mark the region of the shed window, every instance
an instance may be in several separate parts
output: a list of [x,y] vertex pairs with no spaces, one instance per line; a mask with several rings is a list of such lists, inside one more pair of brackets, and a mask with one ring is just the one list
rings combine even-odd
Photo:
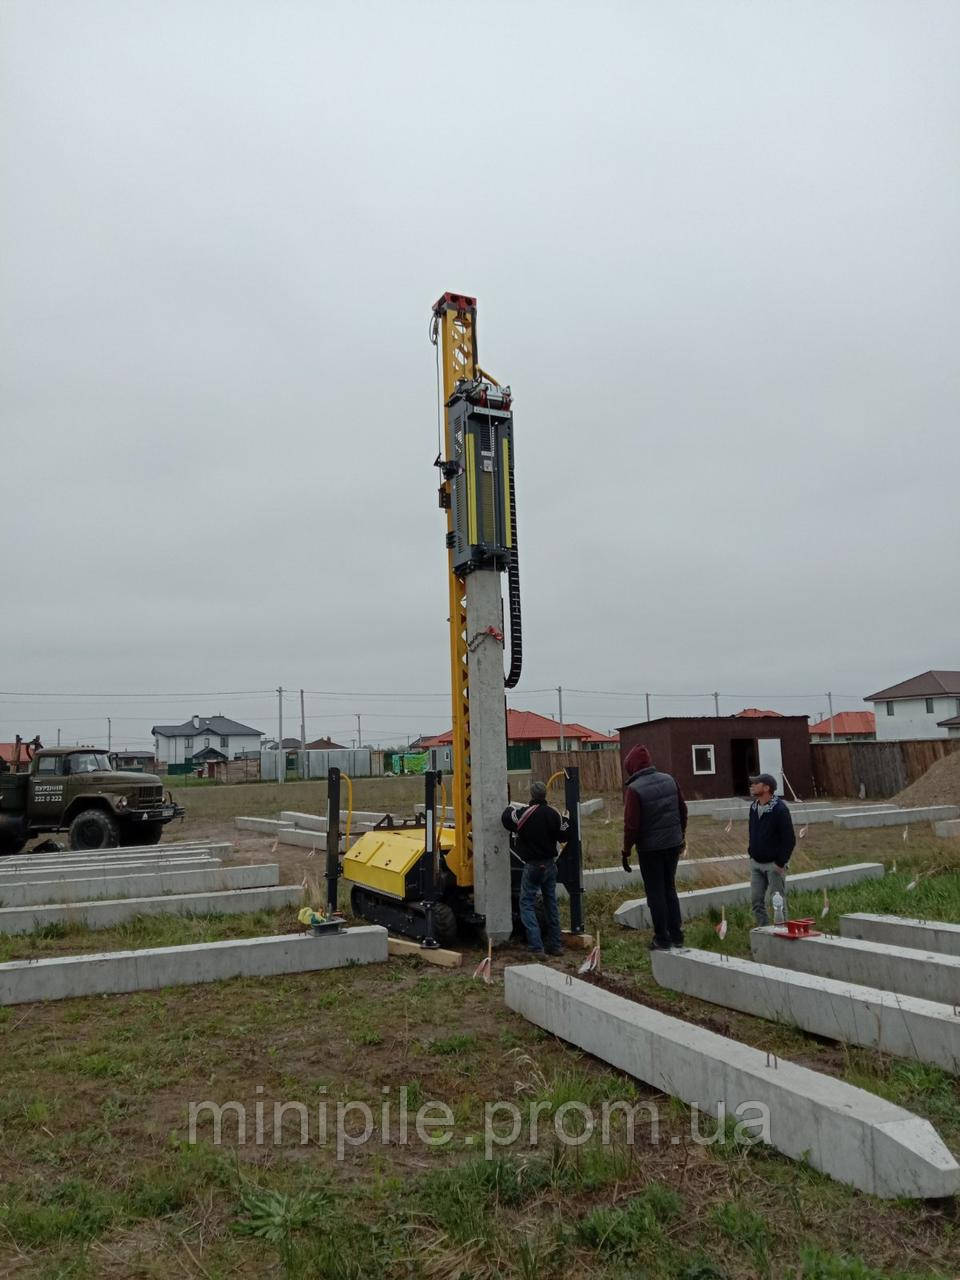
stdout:
[[693,773],[697,775],[715,774],[715,750],[713,745],[705,744],[692,746]]
[[220,739],[220,745],[221,749],[227,749],[229,745],[229,738],[223,735]]
[[934,698],[925,698],[925,709],[927,714],[934,714]]
[[887,716],[894,716],[894,701],[886,701],[886,712]]

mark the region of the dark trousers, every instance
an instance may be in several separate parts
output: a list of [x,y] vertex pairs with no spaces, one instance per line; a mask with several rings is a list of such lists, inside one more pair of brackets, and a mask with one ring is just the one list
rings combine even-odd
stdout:
[[538,892],[542,895],[547,924],[547,950],[558,951],[563,947],[556,893],[557,867],[555,862],[528,862],[523,870],[519,900],[519,913],[526,932],[529,949],[538,953],[544,949],[544,943],[536,913],[536,899]]
[[655,942],[663,946],[682,946],[684,939],[681,913],[675,883],[676,869],[683,846],[638,853],[638,860],[646,894],[647,904],[653,923]]

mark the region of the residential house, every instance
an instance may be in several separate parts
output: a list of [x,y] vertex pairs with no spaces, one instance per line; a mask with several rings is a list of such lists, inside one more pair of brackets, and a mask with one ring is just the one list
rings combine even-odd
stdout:
[[135,771],[152,772],[156,766],[156,761],[153,751],[148,751],[123,750],[111,752],[110,757],[115,769],[119,771]]
[[[562,725],[554,719],[529,711],[507,709],[507,742],[509,747],[524,747],[530,750],[557,751],[563,749],[569,751],[576,751],[585,749],[616,748],[618,741],[617,737],[605,735],[580,724],[570,722]],[[452,743],[453,734],[451,730],[435,737],[421,737],[418,741],[418,747],[423,750]]]
[[809,726],[809,730],[811,743],[872,741],[876,739],[876,718],[874,712],[864,711],[843,711]]
[[952,725],[948,722],[960,716],[960,671],[931,670],[869,695],[864,700],[873,704],[876,718],[876,736],[878,741],[893,741],[948,738]]
[[344,750],[349,749],[337,743],[328,737],[322,737],[307,743],[306,750]]
[[620,752],[623,761],[635,745],[647,745],[656,767],[675,776],[686,798],[711,799],[748,794],[750,774],[768,772],[778,779],[778,789],[788,797],[795,794],[806,799],[813,794],[810,738],[806,716],[773,715],[768,717],[665,717],[620,728]]
[[180,765],[208,761],[237,759],[252,753],[259,754],[263,732],[220,715],[205,717],[195,715],[185,723],[178,725],[154,725],[151,731],[155,741],[155,755],[161,765]]

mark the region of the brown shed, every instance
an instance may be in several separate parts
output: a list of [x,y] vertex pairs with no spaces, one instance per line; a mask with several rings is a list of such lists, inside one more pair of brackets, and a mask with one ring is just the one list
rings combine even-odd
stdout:
[[674,775],[687,799],[712,799],[748,794],[748,775],[764,770],[776,776],[786,797],[810,798],[813,794],[811,754],[807,716],[665,717],[620,728],[621,763],[635,744],[646,744],[657,768]]

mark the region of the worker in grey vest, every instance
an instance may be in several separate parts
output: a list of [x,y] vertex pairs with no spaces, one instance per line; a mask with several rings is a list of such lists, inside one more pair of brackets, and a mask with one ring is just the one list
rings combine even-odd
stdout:
[[668,950],[673,946],[682,946],[684,941],[681,912],[675,884],[676,867],[684,848],[687,822],[687,807],[679,786],[673,776],[656,770],[647,747],[638,744],[628,753],[625,760],[624,831],[622,858],[624,869],[630,871],[630,853],[636,848],[654,932],[651,950]]

